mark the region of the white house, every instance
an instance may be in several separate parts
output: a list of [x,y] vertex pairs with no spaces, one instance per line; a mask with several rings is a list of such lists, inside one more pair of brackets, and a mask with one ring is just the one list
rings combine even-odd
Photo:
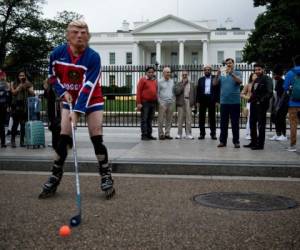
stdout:
[[168,15],[152,22],[147,21],[143,22],[135,22],[133,31],[129,29],[129,23],[124,20],[122,29],[115,32],[100,32],[91,34],[90,46],[100,54],[102,59],[102,65],[126,65],[130,64],[135,65],[154,64],[157,62],[160,64],[187,65],[196,64],[214,64],[221,63],[225,58],[230,57],[234,58],[238,64],[242,62],[242,50],[251,31],[250,29],[243,29],[231,27],[232,20],[226,19],[226,27],[218,29],[216,20],[189,21],[173,15]]

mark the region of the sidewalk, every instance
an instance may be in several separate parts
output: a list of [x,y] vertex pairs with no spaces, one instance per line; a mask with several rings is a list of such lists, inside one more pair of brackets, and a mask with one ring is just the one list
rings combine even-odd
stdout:
[[[104,127],[104,141],[109,153],[109,159],[113,167],[113,172],[124,173],[165,174],[219,175],[236,176],[251,176],[300,177],[300,168],[299,164],[300,154],[300,149],[298,146],[298,152],[288,152],[284,149],[289,145],[289,142],[277,142],[266,140],[265,150],[254,151],[242,147],[243,144],[249,144],[248,140],[244,139],[245,130],[241,130],[241,149],[234,149],[231,140],[231,134],[229,130],[230,137],[226,148],[217,148],[218,140],[211,140],[208,135],[205,140],[198,140],[198,129],[193,129],[195,140],[183,140],[147,141],[140,141],[140,128],[116,128]],[[13,149],[9,146],[5,149],[0,149],[0,170],[49,171],[51,166],[54,153],[51,147],[36,149],[17,148]],[[97,164],[92,145],[89,140],[87,128],[78,128],[76,132],[79,164],[81,172],[97,172]],[[72,154],[70,150],[66,165],[65,171],[73,171]],[[46,128],[46,145],[50,142],[51,134]],[[172,136],[175,137],[178,128],[172,128]],[[275,133],[266,132],[266,139]],[[154,128],[154,135],[157,136],[157,128]]]

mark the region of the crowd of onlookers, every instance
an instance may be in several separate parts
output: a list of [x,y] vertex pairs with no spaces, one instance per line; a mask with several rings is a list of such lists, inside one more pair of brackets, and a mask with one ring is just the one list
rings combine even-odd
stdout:
[[[156,69],[150,66],[146,70],[146,74],[138,81],[136,98],[137,104],[137,110],[141,112],[141,140],[156,140],[152,133],[152,123],[155,112],[158,108],[158,140],[169,140],[173,139],[170,132],[172,124],[174,103],[178,114],[177,124],[178,130],[175,139],[194,139],[191,128],[192,112],[198,113],[199,129],[199,140],[205,139],[206,134],[205,125],[208,118],[211,140],[217,140],[216,127],[216,106],[220,105],[220,121],[219,148],[227,146],[229,120],[231,122],[232,132],[232,141],[235,148],[240,148],[240,130],[239,123],[241,111],[241,98],[245,100],[246,104],[242,109],[242,114],[247,117],[246,132],[246,138],[251,142],[243,147],[259,150],[264,149],[267,113],[270,109],[271,121],[275,124],[276,134],[268,139],[275,141],[287,141],[286,117],[288,113],[290,125],[290,144],[289,151],[296,151],[297,126],[300,110],[300,56],[295,56],[294,61],[294,67],[284,75],[284,70],[279,64],[272,70],[273,80],[265,73],[264,65],[258,63],[254,65],[254,70],[251,74],[247,83],[243,83],[241,73],[235,69],[234,60],[230,58],[226,59],[224,66],[219,68],[216,75],[212,75],[212,69],[211,65],[205,65],[203,69],[204,76],[200,77],[197,83],[190,81],[187,71],[183,70],[177,83],[171,77],[171,70],[168,66],[163,69],[162,79],[156,79]],[[33,85],[29,80],[25,70],[18,71],[16,81],[8,82],[4,71],[0,69],[0,129],[1,147],[6,148],[6,137],[10,136],[11,147],[16,148],[16,136],[20,135],[20,147],[24,147],[25,123],[28,119],[28,107],[27,98],[35,95]],[[52,132],[52,144],[55,149],[60,132],[60,109],[55,92],[46,80],[44,84],[44,96],[48,101],[47,110],[49,121],[49,128]],[[8,125],[8,131],[5,135],[5,125]],[[185,131],[185,137],[183,133],[183,127]]]
[[175,103],[178,114],[178,131],[175,139],[183,139],[183,127],[185,123],[185,139],[194,139],[191,129],[192,112],[197,109],[199,116],[199,127],[200,131],[199,140],[204,140],[206,135],[205,128],[207,112],[211,139],[217,140],[216,129],[216,105],[220,105],[220,123],[219,148],[227,146],[229,120],[231,123],[234,148],[240,148],[240,142],[239,123],[241,111],[241,98],[245,99],[246,105],[243,109],[243,114],[247,116],[246,137],[251,142],[243,147],[255,150],[263,150],[265,145],[265,135],[267,116],[267,111],[271,108],[271,120],[275,124],[276,134],[268,139],[276,141],[287,141],[286,128],[286,115],[288,114],[290,125],[290,145],[286,150],[291,151],[296,151],[297,126],[300,109],[300,56],[296,56],[293,60],[295,66],[287,72],[284,78],[284,69],[278,64],[273,70],[273,80],[265,72],[265,66],[259,62],[254,65],[254,72],[250,75],[249,80],[240,91],[243,84],[241,72],[236,71],[233,58],[226,59],[224,66],[219,68],[216,75],[212,75],[212,69],[210,65],[205,65],[203,69],[205,75],[195,83],[190,80],[187,71],[182,70],[179,82],[175,82],[171,77],[171,70],[168,66],[163,69],[162,79],[156,79],[155,68],[150,66],[146,70],[146,75],[139,80],[137,88],[137,110],[141,111],[141,140],[156,140],[152,133],[152,125],[157,103],[158,105],[158,140],[169,140],[173,139],[170,133],[173,116],[173,107]]
[[[1,148],[7,148],[7,142],[10,142],[12,148],[17,148],[16,137],[20,135],[19,146],[21,147],[25,147],[25,123],[29,120],[37,120],[40,118],[39,109],[39,98],[35,93],[33,86],[29,79],[27,72],[24,70],[20,70],[17,74],[16,80],[8,83],[6,73],[0,69],[0,126]],[[56,96],[52,88],[48,85],[46,80],[44,86],[44,97],[48,100],[47,107],[49,122],[49,128],[53,133],[53,137],[58,138],[60,131],[59,129],[60,125],[59,110],[57,113],[55,107],[56,103]],[[29,102],[29,97],[36,97],[32,99],[35,103]],[[57,140],[55,139],[54,138],[54,145],[54,147]],[[5,132],[5,128],[7,125],[7,132]]]
[[16,137],[18,133],[18,127],[20,128],[19,132],[20,136],[20,147],[25,147],[24,138],[25,140],[25,123],[28,119],[28,107],[27,98],[35,95],[33,88],[33,84],[28,80],[28,76],[24,70],[19,71],[16,78],[15,82],[7,82],[6,75],[4,71],[0,70],[0,124],[1,144],[1,148],[6,148],[6,142],[5,125],[7,121],[7,118],[9,118],[8,134],[11,136],[11,145],[14,149],[16,146]]

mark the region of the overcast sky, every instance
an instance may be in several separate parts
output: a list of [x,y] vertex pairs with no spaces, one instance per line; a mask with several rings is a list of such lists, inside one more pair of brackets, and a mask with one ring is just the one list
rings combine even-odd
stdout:
[[121,28],[122,20],[127,20],[130,24],[130,28],[133,29],[133,21],[147,20],[154,21],[154,20],[169,14],[177,15],[182,18],[189,20],[217,19],[219,25],[225,25],[225,20],[228,16],[232,18],[234,27],[249,28],[253,28],[255,20],[258,14],[264,11],[264,8],[253,8],[253,0],[178,0],[47,0],[43,10],[45,17],[52,18],[60,11],[64,10],[77,12],[83,15],[90,28],[90,32],[113,32]]

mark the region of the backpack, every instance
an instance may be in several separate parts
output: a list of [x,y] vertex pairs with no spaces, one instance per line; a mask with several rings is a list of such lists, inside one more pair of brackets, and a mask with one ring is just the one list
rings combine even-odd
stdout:
[[294,79],[293,77],[292,87],[291,96],[290,96],[292,101],[300,101],[300,74],[295,74]]

